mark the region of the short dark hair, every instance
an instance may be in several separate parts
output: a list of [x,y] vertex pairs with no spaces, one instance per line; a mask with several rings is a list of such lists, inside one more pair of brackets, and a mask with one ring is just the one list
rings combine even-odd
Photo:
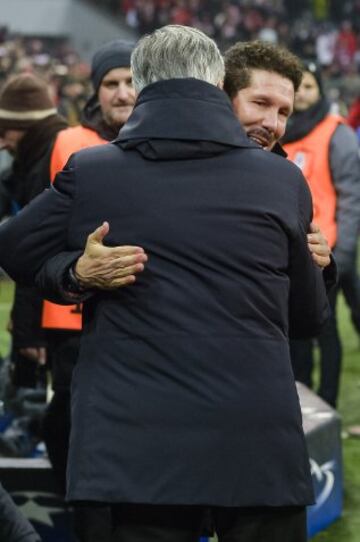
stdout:
[[251,81],[251,70],[258,69],[276,73],[290,80],[293,84],[295,92],[298,90],[303,76],[303,69],[300,59],[284,47],[261,41],[253,41],[249,42],[238,42],[225,52],[225,72],[224,89],[231,99],[234,97],[238,91],[249,86]]

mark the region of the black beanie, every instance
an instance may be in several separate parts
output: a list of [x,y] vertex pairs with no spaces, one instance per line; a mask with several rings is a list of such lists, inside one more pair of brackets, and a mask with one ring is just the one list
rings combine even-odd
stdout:
[[321,96],[324,96],[324,91],[322,77],[321,70],[319,66],[315,61],[311,60],[304,60],[303,62],[302,60],[303,68],[304,72],[309,72],[315,79],[318,85]]
[[131,54],[135,46],[135,43],[118,39],[119,40],[114,40],[105,44],[99,48],[93,57],[91,69],[91,78],[95,92],[97,93],[102,80],[106,74],[112,69],[124,67],[125,68],[130,68],[130,62]]

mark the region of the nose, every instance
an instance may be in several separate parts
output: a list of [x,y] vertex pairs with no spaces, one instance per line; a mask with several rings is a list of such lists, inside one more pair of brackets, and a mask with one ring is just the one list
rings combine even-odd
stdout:
[[130,90],[129,86],[124,82],[120,82],[117,88],[117,90],[116,94],[118,99],[126,101],[128,99]]
[[262,125],[265,128],[270,132],[275,134],[278,126],[278,116],[277,111],[273,110],[274,109],[269,109],[263,119]]

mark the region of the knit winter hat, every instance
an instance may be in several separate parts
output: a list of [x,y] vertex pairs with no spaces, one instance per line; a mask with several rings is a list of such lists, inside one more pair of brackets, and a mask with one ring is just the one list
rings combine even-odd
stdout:
[[135,43],[118,39],[104,44],[104,45],[99,48],[93,57],[91,69],[91,78],[95,92],[97,93],[102,80],[109,71],[116,68],[130,68],[130,62],[131,54],[135,46]]
[[50,96],[47,84],[44,80],[37,76],[32,74],[20,74],[11,78],[4,86],[0,95],[0,134],[9,129],[26,129],[35,123],[41,120],[57,113],[57,111]]
[[315,61],[311,60],[304,60],[302,63],[304,72],[309,72],[315,79],[318,85],[321,96],[324,96],[324,92],[322,76],[320,67],[319,66]]

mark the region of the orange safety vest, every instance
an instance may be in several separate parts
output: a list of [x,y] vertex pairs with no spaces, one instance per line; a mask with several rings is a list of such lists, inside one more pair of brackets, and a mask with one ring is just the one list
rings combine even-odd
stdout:
[[[52,183],[57,173],[62,170],[71,154],[85,148],[106,143],[108,142],[103,139],[94,131],[88,128],[81,126],[67,128],[58,133],[52,152],[50,164],[50,178]],[[82,309],[81,305],[70,305],[66,306],[55,304],[45,300],[43,304],[42,321],[42,327],[52,329],[82,330]]]
[[80,125],[81,126],[71,127],[61,131],[58,134],[52,151],[50,165],[50,176],[51,182],[53,182],[57,173],[63,169],[71,154],[85,148],[107,143],[107,141],[100,137],[97,132]]
[[313,220],[318,225],[325,236],[331,248],[335,246],[337,236],[336,215],[336,193],[331,173],[329,152],[331,139],[338,125],[346,122],[342,117],[330,114],[322,121],[306,136],[302,139],[283,145],[289,159],[295,163],[302,171],[308,183],[312,195],[313,203]]

